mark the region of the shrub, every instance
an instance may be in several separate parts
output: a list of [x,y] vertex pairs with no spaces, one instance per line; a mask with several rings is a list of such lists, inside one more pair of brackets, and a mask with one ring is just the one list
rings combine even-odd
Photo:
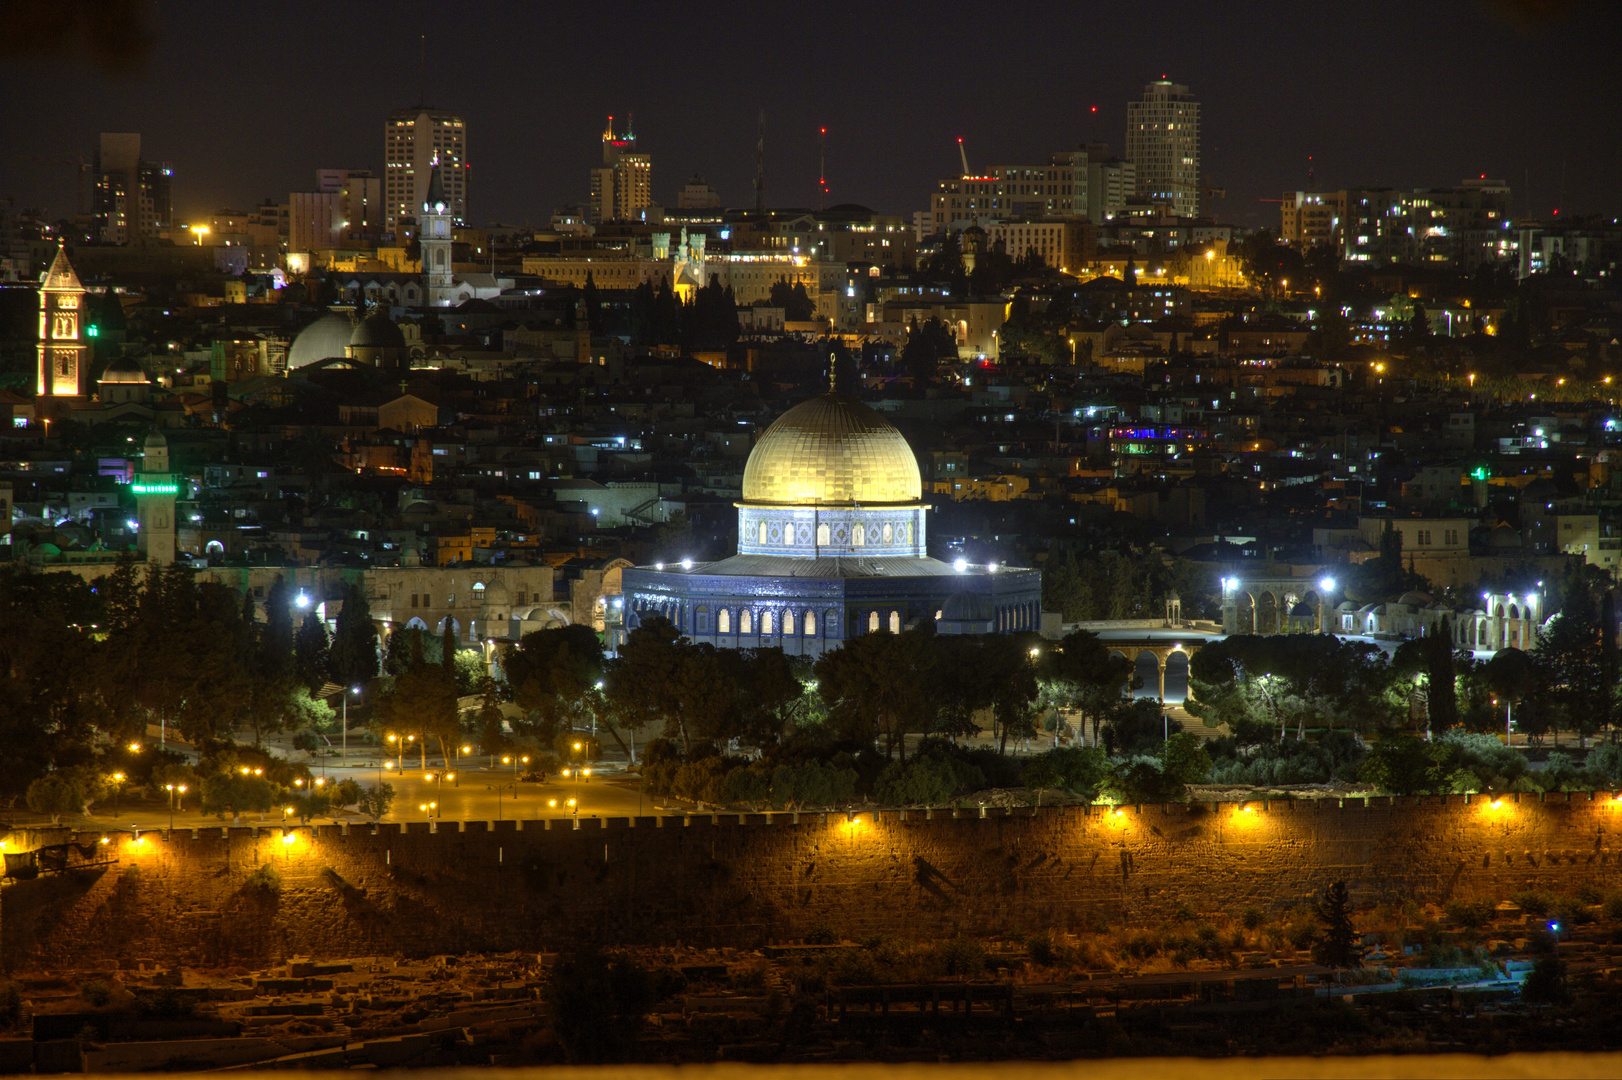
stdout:
[[984,784],[984,774],[976,767],[945,753],[926,753],[921,749],[906,763],[895,761],[886,766],[875,781],[873,792],[876,801],[892,805],[943,805],[956,796],[976,790]]
[[394,788],[388,783],[365,786],[356,801],[357,810],[369,817],[374,823],[390,812],[395,796]]
[[1198,916],[1194,909],[1186,902],[1180,904],[1173,916],[1178,922],[1193,922]]
[[766,775],[752,767],[733,768],[723,776],[719,784],[717,802],[726,805],[742,805],[757,807],[770,802],[770,782]]
[[1262,925],[1266,915],[1261,908],[1256,906],[1247,906],[1240,912],[1240,921],[1245,929],[1253,931]]
[[1162,803],[1179,801],[1186,796],[1187,784],[1166,771],[1164,762],[1158,757],[1139,756],[1116,762],[1114,773],[1104,787],[1119,803]]
[[1457,925],[1469,929],[1480,929],[1493,919],[1496,905],[1487,900],[1468,901],[1455,899],[1448,902],[1445,906],[1446,913]]
[[1622,786],[1622,743],[1600,743],[1591,749],[1585,761],[1585,769],[1596,782],[1612,788]]
[[83,812],[84,795],[80,787],[74,780],[59,773],[51,773],[32,781],[26,790],[25,801],[30,812],[51,817],[52,825],[60,825],[62,814]]
[[280,873],[272,866],[267,864],[260,867],[247,877],[243,886],[243,893],[256,899],[271,899],[279,894],[282,884]]
[[105,980],[96,979],[86,982],[81,986],[80,995],[90,1006],[98,1008],[105,1007],[112,999],[114,992],[113,986]]
[[1028,955],[1033,962],[1045,966],[1052,966],[1069,962],[1073,957],[1072,951],[1061,945],[1056,945],[1051,935],[1047,933],[1042,933],[1031,936],[1026,942]]
[[1590,882],[1585,882],[1578,886],[1575,895],[1578,900],[1587,905],[1597,905],[1603,903],[1605,898],[1599,887]]
[[1091,800],[1110,773],[1109,761],[1103,751],[1096,747],[1061,747],[1039,754],[1030,759],[1021,772],[1021,783],[1031,790],[1054,789],[1067,791]]
[[969,976],[980,974],[986,968],[986,954],[984,948],[976,941],[959,937],[942,943],[936,951],[946,975]]
[[1555,900],[1552,894],[1546,892],[1534,890],[1525,890],[1511,894],[1510,899],[1513,903],[1520,907],[1523,912],[1534,917],[1546,916],[1553,908]]
[[805,934],[803,940],[807,945],[831,945],[836,943],[838,939],[834,931],[825,924],[820,924],[814,927]]
[[1525,1002],[1540,1004],[1558,1004],[1564,1002],[1567,997],[1564,978],[1565,964],[1552,956],[1539,959],[1523,983],[1521,989],[1521,997]]
[[1622,894],[1612,893],[1604,900],[1604,916],[1611,921],[1622,922]]
[[555,966],[546,994],[553,1026],[570,1064],[628,1061],[635,1053],[638,1034],[655,999],[653,983],[648,971],[627,958],[607,955],[593,950],[563,960]]
[[1298,950],[1304,950],[1310,948],[1316,939],[1318,932],[1316,927],[1306,921],[1290,925],[1287,929],[1286,936],[1292,947]]
[[0,1031],[16,1026],[23,1014],[23,1001],[19,986],[14,982],[8,982],[0,986]]
[[363,789],[359,782],[351,778],[343,778],[331,787],[332,794],[331,798],[334,805],[339,807],[356,805],[360,800]]

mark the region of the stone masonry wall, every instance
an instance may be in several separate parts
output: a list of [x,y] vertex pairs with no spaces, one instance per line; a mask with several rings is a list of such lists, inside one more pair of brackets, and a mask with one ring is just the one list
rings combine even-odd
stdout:
[[[1357,902],[1494,898],[1528,887],[1567,892],[1588,881],[1608,890],[1622,884],[1622,803],[1600,794],[1506,797],[1498,808],[1480,797],[1127,807],[1053,808],[1004,812],[953,811],[679,817],[542,822],[484,822],[303,828],[229,828],[110,836],[115,865],[8,883],[0,893],[0,961],[9,969],[84,967],[137,958],[190,965],[265,965],[295,954],[316,957],[564,949],[586,942],[620,945],[675,942],[748,947],[825,928],[851,940],[878,933],[915,938],[1088,928],[1096,921],[1155,923],[1186,903],[1202,913],[1231,913],[1246,905],[1277,908],[1299,902],[1346,878]],[[279,890],[254,889],[251,875],[267,865],[279,874]]]

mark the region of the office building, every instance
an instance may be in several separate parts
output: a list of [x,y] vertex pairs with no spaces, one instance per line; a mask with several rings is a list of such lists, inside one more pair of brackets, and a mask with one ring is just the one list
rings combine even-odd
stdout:
[[1132,163],[1111,157],[1107,144],[1088,144],[1076,150],[1053,152],[1045,165],[995,165],[979,175],[966,175],[942,180],[931,202],[932,229],[960,228],[985,218],[998,219],[1077,217],[1097,222],[1109,221],[1121,213],[1132,194],[1135,172]]
[[628,124],[624,136],[616,135],[611,115],[602,137],[603,166],[590,172],[589,218],[592,225],[608,222],[640,220],[644,211],[651,206],[651,156],[636,152],[634,133]]
[[1125,152],[1127,159],[1135,165],[1137,195],[1169,204],[1176,215],[1192,217],[1198,214],[1200,173],[1199,133],[1200,129],[1199,104],[1190,95],[1187,87],[1163,79],[1148,84],[1141,100],[1129,102]]
[[105,243],[122,244],[143,239],[155,239],[168,233],[172,219],[171,192],[172,170],[168,164],[144,161],[141,156],[141,136],[137,133],[101,133],[94,161],[94,187],[92,205],[93,228],[96,236]]
[[392,112],[386,121],[383,190],[385,206],[383,221],[384,231],[404,239],[407,227],[426,198],[431,169],[436,160],[441,164],[441,181],[453,220],[459,225],[467,222],[468,171],[466,122],[451,112],[419,107]]

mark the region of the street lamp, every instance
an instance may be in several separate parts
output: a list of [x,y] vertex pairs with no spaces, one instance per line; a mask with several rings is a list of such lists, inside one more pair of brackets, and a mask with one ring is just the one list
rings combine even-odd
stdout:
[[115,803],[113,815],[115,819],[118,817],[119,795],[120,797],[122,785],[125,779],[125,774],[119,772],[112,775],[114,783],[115,799]]
[[343,696],[342,719],[342,735],[341,764],[347,764],[347,705],[350,694],[358,696],[361,690],[360,686],[350,687],[348,692]]

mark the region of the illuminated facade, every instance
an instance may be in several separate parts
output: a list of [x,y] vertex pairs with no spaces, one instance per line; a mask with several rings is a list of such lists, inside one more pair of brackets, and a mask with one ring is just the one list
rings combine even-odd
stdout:
[[466,123],[461,117],[449,112],[418,107],[392,112],[386,120],[383,189],[385,231],[399,236],[404,222],[410,221],[425,200],[433,165],[437,160],[441,167],[443,188],[452,219],[462,225],[467,219],[468,164]]
[[635,135],[629,128],[623,136],[617,136],[613,129],[613,118],[609,117],[607,127],[602,135],[603,166],[590,172],[589,220],[593,225],[607,222],[639,220],[642,214],[651,204],[651,156],[635,152]]
[[90,355],[90,347],[82,338],[85,290],[68,260],[64,248],[59,249],[41,284],[38,354],[37,394],[40,399],[78,397],[83,393],[81,385]]
[[1147,84],[1141,100],[1129,102],[1125,155],[1135,166],[1138,195],[1169,204],[1177,215],[1191,217],[1198,214],[1200,150],[1199,144],[1200,106],[1191,96],[1187,87],[1163,79]]
[[831,391],[791,408],[762,435],[746,465],[738,514],[738,554],[714,563],[683,562],[626,568],[621,574],[628,631],[650,616],[666,617],[689,639],[729,648],[778,647],[793,655],[818,656],[854,636],[880,630],[895,632],[931,620],[941,632],[1008,632],[1040,627],[1040,571],[1029,569],[944,563],[926,555],[926,512],[917,460],[900,432],[862,403]]

